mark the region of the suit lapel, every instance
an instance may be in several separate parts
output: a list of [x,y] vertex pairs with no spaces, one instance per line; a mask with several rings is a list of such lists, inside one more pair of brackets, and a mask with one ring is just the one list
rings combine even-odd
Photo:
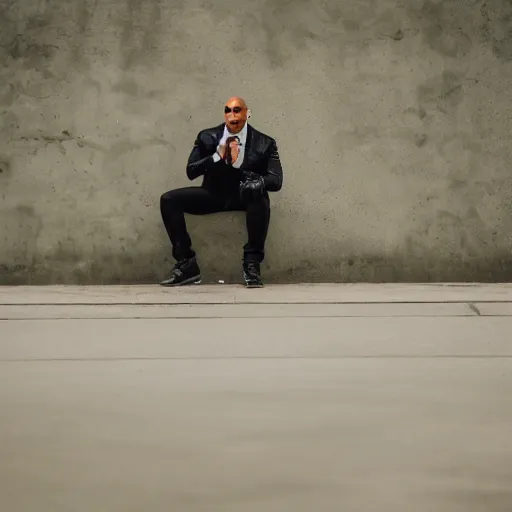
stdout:
[[241,166],[243,168],[247,166],[248,161],[252,143],[253,141],[253,128],[248,124],[247,123],[247,128],[246,145],[244,155],[244,159]]
[[224,123],[217,127],[215,133],[216,133],[217,145],[219,144],[223,136],[225,125]]

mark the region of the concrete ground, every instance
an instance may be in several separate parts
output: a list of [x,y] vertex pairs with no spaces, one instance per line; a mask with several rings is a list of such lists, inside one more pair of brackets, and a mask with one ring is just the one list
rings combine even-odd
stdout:
[[512,285],[318,285],[272,286],[258,291],[223,285],[170,290],[157,287],[0,287],[0,510],[8,512],[138,512],[142,511],[231,512],[510,512],[512,508]]

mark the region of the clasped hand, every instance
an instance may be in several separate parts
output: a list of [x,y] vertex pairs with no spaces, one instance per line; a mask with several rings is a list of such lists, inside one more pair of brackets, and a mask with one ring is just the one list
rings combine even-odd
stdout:
[[220,157],[225,160],[230,164],[234,162],[238,159],[239,151],[239,145],[238,141],[236,137],[229,137],[224,144],[219,145],[217,151]]

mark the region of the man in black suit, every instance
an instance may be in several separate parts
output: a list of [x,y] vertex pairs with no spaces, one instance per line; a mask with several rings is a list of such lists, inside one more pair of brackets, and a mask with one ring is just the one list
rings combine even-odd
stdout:
[[159,284],[166,286],[174,286],[201,282],[201,276],[185,221],[185,214],[202,215],[225,211],[245,211],[248,240],[243,249],[243,276],[247,287],[258,287],[263,286],[259,264],[264,260],[264,249],[270,218],[269,192],[279,191],[282,187],[283,173],[276,142],[273,138],[258,131],[247,123],[250,113],[244,100],[236,96],[227,101],[224,108],[225,122],[218,126],[200,131],[197,136],[187,164],[187,176],[191,181],[203,175],[202,185],[175,189],[163,194],[160,201],[161,215],[172,245],[172,255],[177,260],[170,277]]

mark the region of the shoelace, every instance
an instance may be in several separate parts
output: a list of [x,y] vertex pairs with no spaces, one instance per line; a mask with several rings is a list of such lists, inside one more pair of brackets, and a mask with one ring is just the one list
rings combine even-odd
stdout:
[[253,274],[258,274],[258,269],[256,264],[254,263],[248,263],[247,265],[247,269],[248,273]]
[[183,261],[178,261],[175,265],[172,271],[173,274],[177,276],[179,276],[183,275],[182,267],[186,265],[187,264],[187,260],[181,260]]

